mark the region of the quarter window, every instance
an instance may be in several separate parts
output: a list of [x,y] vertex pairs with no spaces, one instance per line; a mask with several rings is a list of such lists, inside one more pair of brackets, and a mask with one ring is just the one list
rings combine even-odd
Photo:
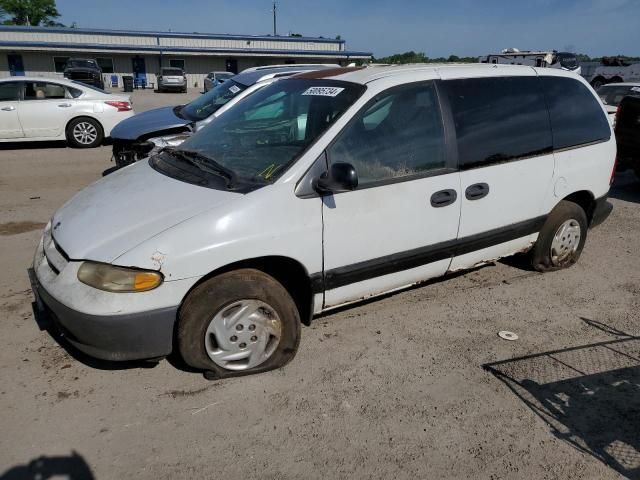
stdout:
[[7,82],[5,83],[0,83],[0,101],[15,101],[19,100],[20,94],[20,82]]
[[611,134],[609,124],[605,114],[599,102],[586,86],[574,79],[563,77],[550,77],[544,76],[541,80],[548,105],[553,133],[553,145],[555,149],[565,148],[609,139]]
[[383,94],[357,114],[339,138],[328,150],[329,159],[332,163],[345,162],[352,164],[357,172],[360,186],[391,179],[416,175],[445,167],[446,155],[443,126],[436,91],[432,83],[397,88]]
[[541,154],[551,151],[552,143],[549,119],[544,97],[537,77],[493,77],[453,80],[445,82],[454,119],[457,137],[460,169],[469,169]]

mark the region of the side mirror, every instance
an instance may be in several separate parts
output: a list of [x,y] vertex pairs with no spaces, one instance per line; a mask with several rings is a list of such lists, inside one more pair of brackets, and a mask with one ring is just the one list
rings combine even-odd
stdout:
[[355,169],[351,164],[339,162],[331,165],[328,172],[324,173],[313,181],[313,185],[315,190],[322,194],[337,193],[355,190],[358,185],[358,178]]

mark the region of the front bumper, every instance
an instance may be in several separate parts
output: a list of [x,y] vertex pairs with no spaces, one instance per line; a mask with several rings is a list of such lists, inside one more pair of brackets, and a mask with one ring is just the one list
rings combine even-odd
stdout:
[[29,275],[36,300],[37,316],[42,320],[52,322],[56,328],[74,347],[90,356],[104,360],[117,361],[146,359],[163,357],[171,353],[173,330],[177,314],[177,306],[150,311],[116,315],[94,315],[81,312],[68,307],[57,300],[46,291],[37,279],[34,271],[30,270]]
[[82,283],[77,278],[77,271],[82,262],[70,260],[52,237],[49,225],[35,252],[33,267],[28,273],[36,301],[35,306],[36,319],[41,327],[45,327],[47,323],[60,333],[77,349],[95,358],[114,361],[139,360],[163,357],[171,353],[173,345],[173,336],[177,313],[181,300],[194,283],[194,279],[181,280],[166,282],[158,288],[147,292],[133,293],[112,293],[98,290]]
[[605,196],[595,200],[595,206],[593,212],[591,216],[591,220],[590,227],[592,228],[597,226],[603,223],[610,215],[613,209],[613,205],[609,202],[607,196]]

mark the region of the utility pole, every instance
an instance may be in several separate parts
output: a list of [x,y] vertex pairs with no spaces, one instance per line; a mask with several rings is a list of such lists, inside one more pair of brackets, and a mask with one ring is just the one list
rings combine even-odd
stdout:
[[277,14],[277,10],[276,1],[274,0],[273,3],[273,33],[274,37],[277,36],[277,20],[276,18]]

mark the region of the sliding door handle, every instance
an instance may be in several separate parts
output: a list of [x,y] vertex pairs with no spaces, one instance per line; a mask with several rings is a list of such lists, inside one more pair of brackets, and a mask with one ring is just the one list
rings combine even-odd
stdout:
[[431,196],[431,206],[435,208],[445,207],[452,204],[456,201],[457,197],[457,192],[451,188],[446,190],[442,190],[435,193]]
[[15,111],[16,109],[16,107],[14,106],[6,106],[1,108],[2,111]]
[[465,195],[466,199],[473,201],[474,200],[478,200],[485,197],[489,194],[490,189],[488,183],[478,183],[470,186],[465,190]]

